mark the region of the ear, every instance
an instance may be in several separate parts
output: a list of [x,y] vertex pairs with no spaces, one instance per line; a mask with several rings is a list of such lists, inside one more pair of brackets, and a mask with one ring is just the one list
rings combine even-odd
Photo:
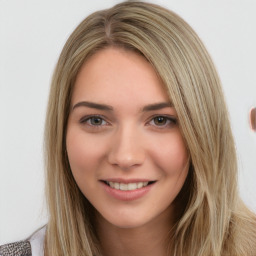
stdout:
[[253,107],[250,111],[249,117],[250,125],[252,131],[256,132],[256,107]]

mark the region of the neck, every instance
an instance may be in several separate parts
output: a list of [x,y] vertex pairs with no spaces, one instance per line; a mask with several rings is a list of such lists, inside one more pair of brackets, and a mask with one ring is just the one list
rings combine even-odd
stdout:
[[171,229],[172,225],[170,209],[168,209],[156,218],[150,222],[138,227],[128,228],[117,227],[106,221],[103,217],[98,214],[97,221],[97,234],[101,245],[102,251],[103,256],[139,256],[143,255],[152,256],[159,255],[163,256],[167,255],[167,248],[169,244],[171,235]]

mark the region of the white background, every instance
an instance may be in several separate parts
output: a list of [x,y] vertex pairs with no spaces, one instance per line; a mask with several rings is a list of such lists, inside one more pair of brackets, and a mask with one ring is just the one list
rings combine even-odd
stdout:
[[[111,6],[120,1],[112,0],[107,1],[99,0],[0,0],[0,244],[14,241],[25,238],[36,229],[47,222],[43,194],[44,172],[43,164],[42,139],[47,99],[51,76],[59,54],[68,36],[83,18],[93,11]],[[256,105],[256,0],[161,0],[153,2],[169,8],[181,15],[197,32],[206,45],[218,69],[223,85],[231,118],[232,126],[236,141],[239,160],[239,179],[241,195],[249,206],[256,212],[256,134],[250,131],[248,123],[248,113],[251,107]]]

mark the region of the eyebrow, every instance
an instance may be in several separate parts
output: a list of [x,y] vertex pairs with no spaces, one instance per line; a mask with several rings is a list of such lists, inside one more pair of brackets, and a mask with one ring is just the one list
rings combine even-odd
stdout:
[[100,110],[113,111],[113,107],[109,106],[109,105],[94,103],[95,102],[81,101],[83,102],[79,102],[74,105],[72,109],[73,110],[78,107],[82,107],[80,106],[92,108]]
[[[83,101],[76,103],[72,108],[73,111],[75,108],[82,107],[94,108],[95,109],[109,111],[113,111],[113,107],[109,105],[96,103],[92,102],[84,101]],[[169,107],[173,107],[173,105],[169,102],[159,102],[161,103],[156,103],[147,105],[142,108],[142,112],[144,112],[158,110]]]
[[150,111],[158,110],[169,107],[173,107],[172,103],[170,102],[160,102],[162,103],[157,103],[148,105],[144,107],[143,108],[142,110],[143,112]]

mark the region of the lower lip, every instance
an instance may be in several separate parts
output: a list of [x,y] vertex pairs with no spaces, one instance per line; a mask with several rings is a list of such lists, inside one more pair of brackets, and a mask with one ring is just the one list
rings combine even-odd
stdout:
[[151,184],[141,188],[135,190],[131,190],[125,191],[112,188],[106,184],[101,182],[106,192],[113,197],[119,200],[126,201],[130,201],[138,199],[142,197],[148,193],[151,190],[155,183]]

